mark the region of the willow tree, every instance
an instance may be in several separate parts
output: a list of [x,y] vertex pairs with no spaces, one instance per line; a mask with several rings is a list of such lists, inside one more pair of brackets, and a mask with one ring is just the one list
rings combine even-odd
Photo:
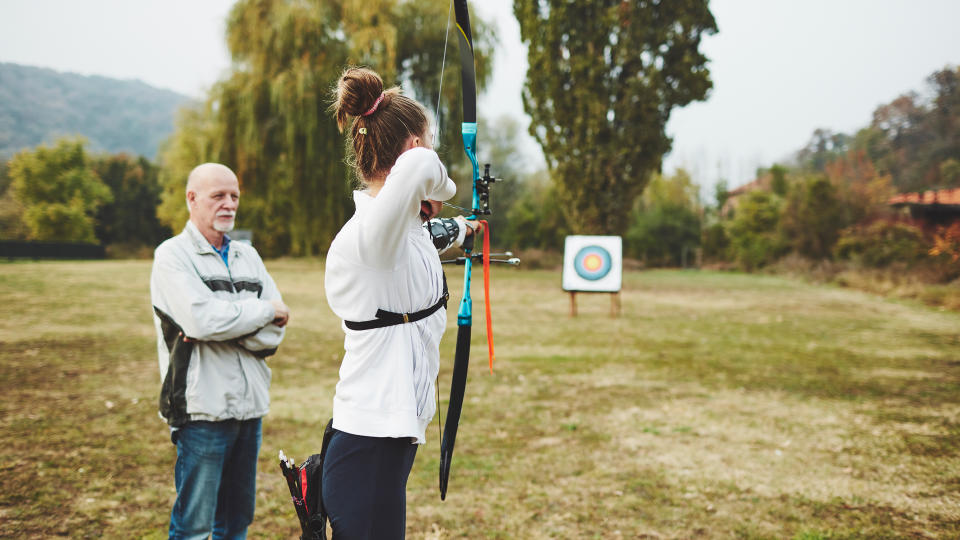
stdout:
[[233,59],[233,75],[213,88],[212,98],[216,104],[219,153],[225,163],[232,163],[248,196],[241,215],[262,232],[254,239],[270,253],[313,254],[323,250],[346,215],[349,199],[342,162],[342,147],[336,128],[327,115],[327,93],[331,80],[335,80],[347,57],[348,48],[338,33],[342,19],[342,4],[333,2],[293,2],[281,0],[246,0],[236,3],[227,20],[227,43]]
[[[186,179],[191,169],[197,165],[209,161],[217,161],[219,157],[216,152],[214,118],[210,101],[204,104],[195,103],[180,109],[176,118],[174,134],[162,144],[159,154],[160,167],[158,178],[162,191],[160,203],[156,211],[158,219],[174,231],[179,232],[186,222],[188,214],[185,198]],[[246,203],[245,197],[243,207],[245,211]]]
[[[254,229],[255,244],[266,254],[310,255],[324,251],[351,211],[351,173],[345,165],[345,144],[329,113],[332,88],[346,65],[369,65],[378,71],[388,85],[404,83],[416,93],[429,85],[428,77],[419,70],[423,58],[403,45],[410,40],[442,43],[445,22],[435,18],[440,0],[412,3],[395,0],[335,0],[308,2],[289,0],[240,0],[228,16],[226,38],[232,61],[232,73],[212,88],[206,104],[181,112],[176,133],[163,151],[165,196],[160,213],[169,224],[179,227],[185,217],[183,201],[183,182],[190,167],[203,161],[220,161],[237,171],[243,193],[238,225]],[[428,58],[439,74],[442,48]]]
[[514,0],[514,10],[520,24],[522,40],[528,45],[529,73],[522,93],[525,110],[532,118],[530,131],[542,148],[564,210],[573,228],[580,233],[622,234],[626,231],[630,210],[654,172],[660,171],[663,157],[672,147],[664,129],[674,108],[705,98],[712,85],[705,56],[700,52],[701,36],[717,31],[707,0],[598,0],[591,2],[571,2],[564,0]]

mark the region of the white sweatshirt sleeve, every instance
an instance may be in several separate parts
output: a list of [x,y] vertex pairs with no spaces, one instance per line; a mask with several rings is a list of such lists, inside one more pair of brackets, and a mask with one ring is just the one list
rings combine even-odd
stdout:
[[421,201],[429,199],[443,201],[455,195],[456,185],[447,175],[446,169],[435,152],[426,148],[416,147],[405,152],[399,157],[387,177],[384,185],[375,198],[369,210],[365,212],[359,224],[359,243],[358,250],[363,263],[373,268],[388,269],[395,267],[400,252],[404,245],[403,240],[410,222],[414,218],[418,219]]

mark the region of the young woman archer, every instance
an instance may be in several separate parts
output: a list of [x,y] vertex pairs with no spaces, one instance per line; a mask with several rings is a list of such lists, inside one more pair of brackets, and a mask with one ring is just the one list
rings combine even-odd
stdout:
[[439,366],[439,343],[446,326],[447,288],[437,251],[460,245],[476,225],[461,218],[434,220],[442,201],[452,198],[457,188],[433,148],[425,108],[395,88],[385,90],[380,76],[367,68],[349,68],[339,78],[333,110],[341,132],[346,129],[351,161],[364,188],[354,192],[355,213],[335,237],[326,259],[325,288],[329,306],[343,321],[345,354],[340,369],[333,406],[332,435],[324,458],[322,482],[323,502],[336,540],[357,538],[388,539],[405,537],[405,486],[419,445],[425,442],[426,429],[435,413],[436,393],[435,382]]

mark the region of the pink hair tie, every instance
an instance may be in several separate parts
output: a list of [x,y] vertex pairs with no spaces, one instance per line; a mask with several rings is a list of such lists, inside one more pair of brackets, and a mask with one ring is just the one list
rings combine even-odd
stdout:
[[381,94],[377,99],[371,108],[362,114],[362,116],[368,116],[374,112],[375,112],[384,97],[384,93],[381,93]]

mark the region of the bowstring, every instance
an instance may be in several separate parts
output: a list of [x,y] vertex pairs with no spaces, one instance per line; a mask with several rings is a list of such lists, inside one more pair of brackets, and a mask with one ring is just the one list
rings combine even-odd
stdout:
[[453,0],[451,0],[449,4],[447,24],[446,23],[445,37],[441,67],[440,80],[438,92],[438,96],[436,110],[436,121],[433,139],[433,144],[436,145],[438,144],[439,129],[441,112],[442,86],[445,69],[445,60],[447,52],[451,16],[452,12]]

